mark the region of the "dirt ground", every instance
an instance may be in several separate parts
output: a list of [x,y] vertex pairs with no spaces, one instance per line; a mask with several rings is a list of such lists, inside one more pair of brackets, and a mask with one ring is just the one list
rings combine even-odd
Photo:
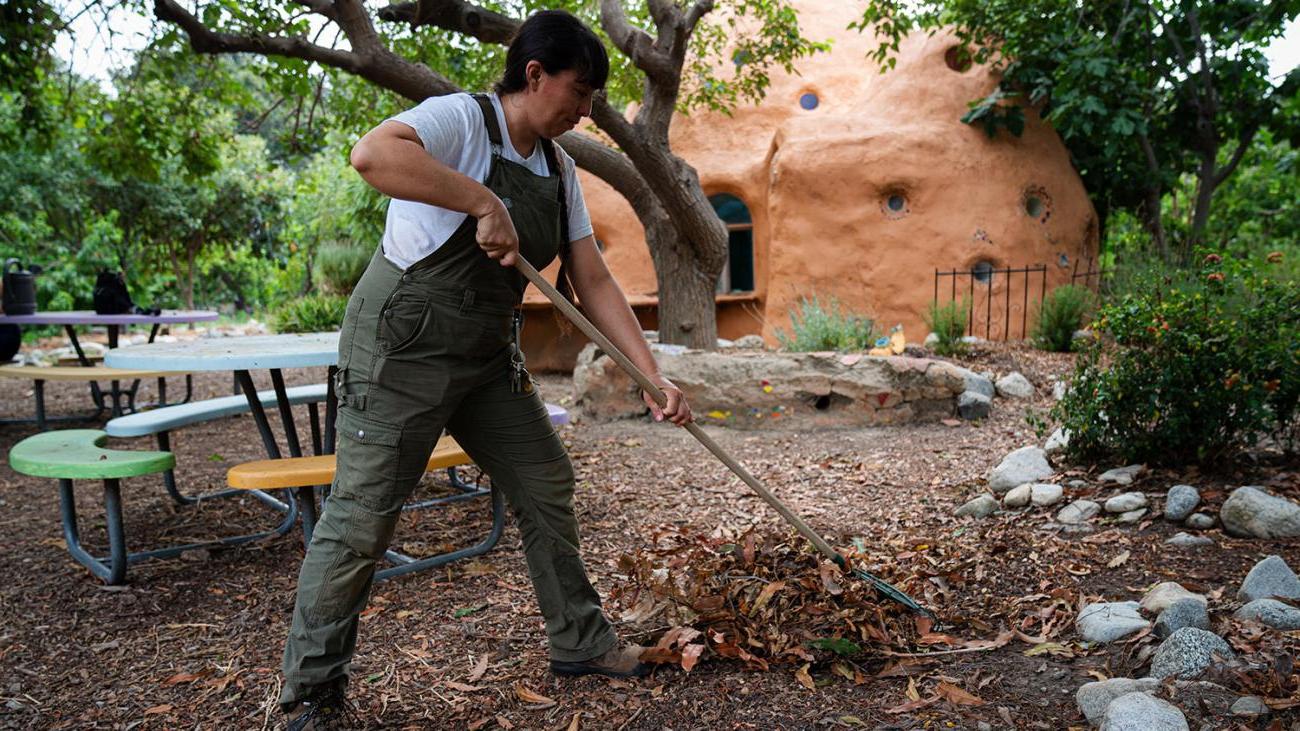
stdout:
[[[856,664],[860,678],[851,681],[814,665],[812,690],[796,678],[797,665],[773,665],[769,672],[747,670],[734,661],[707,658],[689,674],[668,666],[643,680],[557,679],[548,673],[545,639],[514,526],[486,556],[378,584],[363,620],[351,688],[363,715],[375,727],[402,729],[938,729],[1087,727],[1073,700],[1077,686],[1099,677],[1140,676],[1156,640],[1148,635],[1102,648],[1081,647],[1071,621],[1085,600],[1135,600],[1152,583],[1171,579],[1228,603],[1249,567],[1268,554],[1280,554],[1300,567],[1297,542],[1237,540],[1211,529],[1216,546],[1180,551],[1162,543],[1179,529],[1156,518],[1128,528],[1101,523],[1094,534],[1062,535],[1042,528],[1052,513],[1042,509],[972,522],[953,518],[952,509],[980,491],[982,476],[1011,449],[1040,442],[1025,420],[1026,404],[997,400],[992,418],[976,423],[826,430],[788,421],[750,432],[709,426],[709,432],[836,546],[860,536],[872,555],[917,577],[903,587],[937,611],[947,631],[966,640],[992,640],[1002,630],[1020,630],[1045,642],[1012,641],[992,649],[918,647],[914,658],[881,655]],[[132,566],[127,587],[105,587],[69,558],[61,541],[55,481],[20,476],[0,466],[0,523],[7,577],[0,585],[0,729],[276,729],[278,668],[303,550],[299,533],[237,549],[202,551]],[[580,475],[576,498],[588,569],[602,595],[616,594],[628,582],[616,563],[620,556],[653,547],[656,531],[733,537],[754,526],[777,535],[789,532],[776,515],[684,432],[645,419],[600,424],[579,422],[561,430]],[[137,549],[270,527],[275,516],[252,499],[229,499],[188,507],[174,507],[155,478],[125,481],[124,499],[129,547]],[[249,416],[187,428],[174,435],[179,485],[193,493],[219,489],[229,466],[264,456]],[[1233,486],[1256,483],[1300,500],[1300,465],[1266,453],[1223,466],[1217,473],[1150,471],[1133,487],[1158,498],[1177,481],[1197,485],[1215,510]],[[395,542],[400,549],[423,554],[473,542],[491,525],[486,501],[405,514]],[[1022,371],[1039,389],[1031,408],[1047,409],[1052,379],[1068,371],[1072,357],[998,345],[963,361],[978,370]],[[104,550],[103,512],[99,486],[85,482],[76,497],[86,544]],[[73,413],[89,403],[84,384],[52,384],[48,401],[51,414]],[[0,381],[0,418],[30,414],[30,383]],[[1290,708],[1252,726],[1204,718],[1209,728],[1292,728],[1300,716]],[[962,688],[982,703],[915,702],[940,682]],[[1067,499],[1111,494],[1090,479],[1101,467],[1059,475],[1089,482],[1066,490]],[[229,374],[197,376],[197,399],[230,393]],[[571,403],[568,379],[546,375],[540,384],[547,401]],[[30,426],[2,426],[0,454],[35,430]],[[637,640],[661,628],[620,624],[620,633]],[[290,373],[290,383],[319,382],[324,372]],[[149,449],[145,441],[114,440],[115,448]],[[609,600],[605,609],[616,621],[627,608]]]

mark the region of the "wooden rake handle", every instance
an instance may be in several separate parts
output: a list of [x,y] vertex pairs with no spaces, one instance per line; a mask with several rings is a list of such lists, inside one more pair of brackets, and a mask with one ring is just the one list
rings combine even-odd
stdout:
[[[538,271],[521,256],[517,255],[515,267],[521,271],[529,281],[545,294],[550,301],[590,339],[632,377],[634,381],[662,407],[666,405],[667,399],[665,393],[574,306],[540,275]],[[747,469],[733,458],[696,423],[690,422],[683,427],[815,546],[818,550],[847,571],[847,560],[831,547],[827,542],[758,481]]]

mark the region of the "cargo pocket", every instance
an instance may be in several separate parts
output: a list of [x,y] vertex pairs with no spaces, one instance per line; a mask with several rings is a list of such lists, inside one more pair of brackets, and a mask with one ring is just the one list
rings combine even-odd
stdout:
[[400,482],[402,427],[378,420],[367,414],[350,408],[340,408],[338,414],[338,432],[340,439],[333,491],[355,499],[368,510],[379,513],[400,510],[402,500]]

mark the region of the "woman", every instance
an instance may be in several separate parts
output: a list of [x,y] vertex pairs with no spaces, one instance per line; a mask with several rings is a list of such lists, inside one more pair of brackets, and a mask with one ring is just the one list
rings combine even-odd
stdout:
[[574,471],[517,352],[518,308],[527,282],[512,265],[521,254],[540,269],[560,254],[576,293],[594,322],[668,393],[663,410],[643,394],[655,417],[681,425],[692,419],[682,392],[660,375],[626,299],[597,250],[572,159],[551,141],[588,116],[593,93],[604,86],[609,63],[599,39],[574,17],[562,11],[542,11],[527,19],[508,49],[505,74],[492,96],[449,95],[430,99],[369,131],[354,147],[350,161],[366,181],[391,198],[383,241],[350,299],[341,335],[336,388],[340,398],[337,477],[301,570],[295,612],[285,652],[282,709],[290,714],[290,729],[324,728],[348,715],[344,691],[360,613],[366,604],[376,562],[390,543],[402,504],[420,478],[433,445],[445,427],[508,499],[516,518],[549,640],[552,672],[563,675],[641,676],[649,669],[639,662],[640,647],[620,645],[579,559],[577,526],[572,505]]

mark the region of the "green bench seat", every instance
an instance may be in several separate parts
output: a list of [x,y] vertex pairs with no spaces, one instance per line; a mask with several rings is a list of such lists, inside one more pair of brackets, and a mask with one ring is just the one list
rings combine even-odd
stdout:
[[[273,535],[283,535],[292,529],[297,517],[296,507],[291,503],[281,524],[271,531],[131,553],[127,551],[121,508],[120,480],[127,478],[156,474],[172,469],[175,464],[174,454],[164,451],[117,450],[104,447],[108,435],[101,430],[78,429],[44,432],[27,438],[12,447],[9,453],[9,464],[14,471],[31,476],[57,479],[60,490],[60,507],[65,543],[70,554],[97,577],[111,585],[124,583],[128,565],[146,559],[171,557],[192,549],[244,543]],[[95,557],[81,545],[75,505],[74,480],[97,479],[103,481],[109,554],[106,558]]]

